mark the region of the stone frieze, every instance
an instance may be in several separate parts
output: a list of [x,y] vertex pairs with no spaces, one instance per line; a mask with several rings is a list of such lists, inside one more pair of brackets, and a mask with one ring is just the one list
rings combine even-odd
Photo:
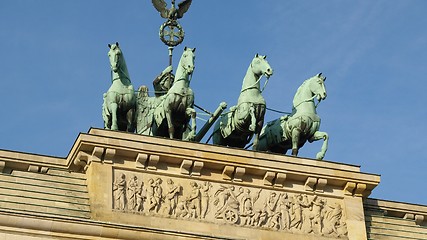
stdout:
[[342,201],[338,199],[327,198],[312,194],[293,193],[213,182],[162,176],[144,172],[136,172],[114,169],[113,174],[114,179],[112,184],[113,196],[112,210],[135,214],[173,218],[191,221],[203,221],[218,224],[227,224],[246,227],[305,234],[316,234],[334,237],[347,237],[346,216]]

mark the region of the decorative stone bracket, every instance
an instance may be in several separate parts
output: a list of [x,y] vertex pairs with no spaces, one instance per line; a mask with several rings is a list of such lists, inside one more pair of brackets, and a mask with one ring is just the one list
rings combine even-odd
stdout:
[[201,175],[201,171],[204,165],[204,163],[199,161],[195,161],[184,159],[181,164],[180,166],[180,170],[181,174],[189,175],[194,176],[199,176]]
[[93,151],[92,152],[91,158],[90,158],[89,162],[101,162],[103,153],[104,153],[104,148],[100,147],[94,147]]
[[150,170],[157,170],[157,165],[160,159],[160,156],[156,155],[150,155],[143,153],[139,153],[136,158],[136,168],[140,168]]
[[283,187],[287,177],[286,173],[278,173],[267,171],[264,176],[263,181],[264,181],[264,185],[270,186]]
[[415,220],[415,222],[419,225],[421,225],[423,222],[425,218],[423,215],[414,214],[410,213],[406,213],[403,218],[405,219],[414,220]]
[[324,192],[324,189],[327,184],[327,179],[311,177],[308,177],[305,182],[304,187],[306,191],[314,191],[322,193]]
[[115,155],[116,155],[116,149],[111,148],[95,147],[94,148],[91,154],[87,153],[83,151],[79,151],[76,157],[73,162],[75,165],[83,167],[84,170],[88,170],[87,169],[91,162],[102,162],[108,164],[113,164]]
[[223,179],[226,180],[232,180],[238,182],[242,182],[243,180],[243,176],[245,175],[246,169],[242,167],[239,167],[231,166],[228,165],[224,167],[222,174]]
[[3,172],[4,169],[6,165],[6,162],[4,161],[0,161],[0,173]]
[[42,173],[48,173],[46,172],[50,169],[48,167],[44,167],[32,165],[29,165],[28,170],[29,172]]
[[113,160],[115,155],[116,155],[116,151],[115,149],[107,148],[105,151],[103,162],[109,164],[113,164]]
[[78,166],[80,166],[84,169],[86,170],[88,165],[90,161],[90,155],[82,151],[80,151],[77,155],[77,157],[75,158],[73,163]]
[[367,189],[367,185],[363,183],[346,182],[348,183],[345,185],[343,190],[345,195],[351,196],[362,197],[367,196],[371,193],[365,189]]

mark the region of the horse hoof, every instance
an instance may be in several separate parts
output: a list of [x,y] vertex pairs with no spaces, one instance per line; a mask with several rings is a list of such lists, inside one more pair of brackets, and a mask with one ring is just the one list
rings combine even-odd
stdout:
[[316,159],[321,160],[323,160],[324,156],[325,155],[320,152],[316,154]]
[[292,155],[295,156],[299,155],[298,154],[298,149],[293,149],[292,151]]

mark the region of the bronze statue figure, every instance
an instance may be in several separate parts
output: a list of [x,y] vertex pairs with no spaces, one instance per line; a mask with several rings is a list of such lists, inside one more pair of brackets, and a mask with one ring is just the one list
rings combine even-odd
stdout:
[[165,1],[163,0],[152,0],[152,3],[158,12],[159,11],[161,17],[166,19],[175,20],[182,18],[183,16],[188,10],[192,2],[192,0],[185,0],[181,2],[178,4],[178,8],[175,7],[175,0],[172,0],[172,5],[170,9],[167,9],[167,5]]

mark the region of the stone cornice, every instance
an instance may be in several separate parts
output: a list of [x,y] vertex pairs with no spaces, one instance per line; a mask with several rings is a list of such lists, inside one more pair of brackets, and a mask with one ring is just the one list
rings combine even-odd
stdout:
[[[380,180],[379,175],[362,173],[359,166],[311,159],[291,157],[282,155],[258,152],[197,143],[187,142],[120,132],[115,132],[99,129],[90,129],[89,133],[79,135],[67,159],[71,168],[73,164],[80,164],[82,171],[84,165],[95,159],[93,155],[105,156],[107,150],[114,155],[136,160],[146,165],[151,165],[150,161],[156,157],[155,164],[159,161],[180,165],[183,173],[190,170],[195,170],[197,163],[200,168],[208,168],[223,171],[223,174],[230,174],[230,179],[234,177],[238,179],[239,175],[249,175],[258,176],[267,180],[280,179],[280,175],[288,180],[295,180],[306,182],[307,186],[313,185],[327,185],[335,186],[345,189],[349,195],[356,194],[367,196],[378,184]],[[83,163],[75,160],[79,157],[83,159]],[[93,151],[102,151],[97,154]]]
[[[0,211],[0,226],[0,230],[6,231],[9,229],[1,229],[4,226],[8,227],[11,232],[17,231],[35,236],[46,236],[63,237],[77,239],[81,236],[83,240],[92,237],[98,239],[160,239],[164,240],[168,239],[172,240],[177,238],[182,239],[240,239],[205,235],[192,232],[180,231],[171,231],[164,229],[140,226],[134,226],[127,224],[122,224],[84,219],[59,217],[43,216],[41,215],[37,216],[29,214],[17,213],[10,213],[6,211]],[[42,231],[40,232],[31,232],[33,231]]]
[[427,220],[427,206],[414,204],[406,203],[391,201],[377,199],[367,198],[364,202],[364,208],[368,210],[374,210],[379,211],[377,210],[383,211],[386,216],[397,217],[406,219],[415,220],[419,224]]
[[94,159],[117,155],[125,157],[134,161],[143,161],[142,164],[155,166],[158,161],[181,165],[181,169],[184,173],[186,169],[194,171],[193,175],[197,175],[197,168],[209,168],[222,171],[225,177],[229,174],[237,180],[244,175],[258,176],[264,179],[268,186],[268,181],[279,181],[292,179],[305,182],[307,188],[328,185],[342,187],[348,195],[356,194],[367,196],[379,183],[380,179],[379,175],[360,172],[360,166],[310,159],[292,157],[283,155],[266,153],[188,142],[167,139],[92,128],[89,132],[79,134],[67,158],[52,157],[26,153],[0,150],[0,164],[2,169],[8,168],[38,172],[43,172],[50,168],[66,169],[70,171],[84,171],[84,167]]
[[66,168],[68,164],[66,159],[64,158],[48,156],[35,154],[4,150],[0,150],[0,172],[6,169],[10,169],[25,170],[39,172],[47,171],[48,168]]

